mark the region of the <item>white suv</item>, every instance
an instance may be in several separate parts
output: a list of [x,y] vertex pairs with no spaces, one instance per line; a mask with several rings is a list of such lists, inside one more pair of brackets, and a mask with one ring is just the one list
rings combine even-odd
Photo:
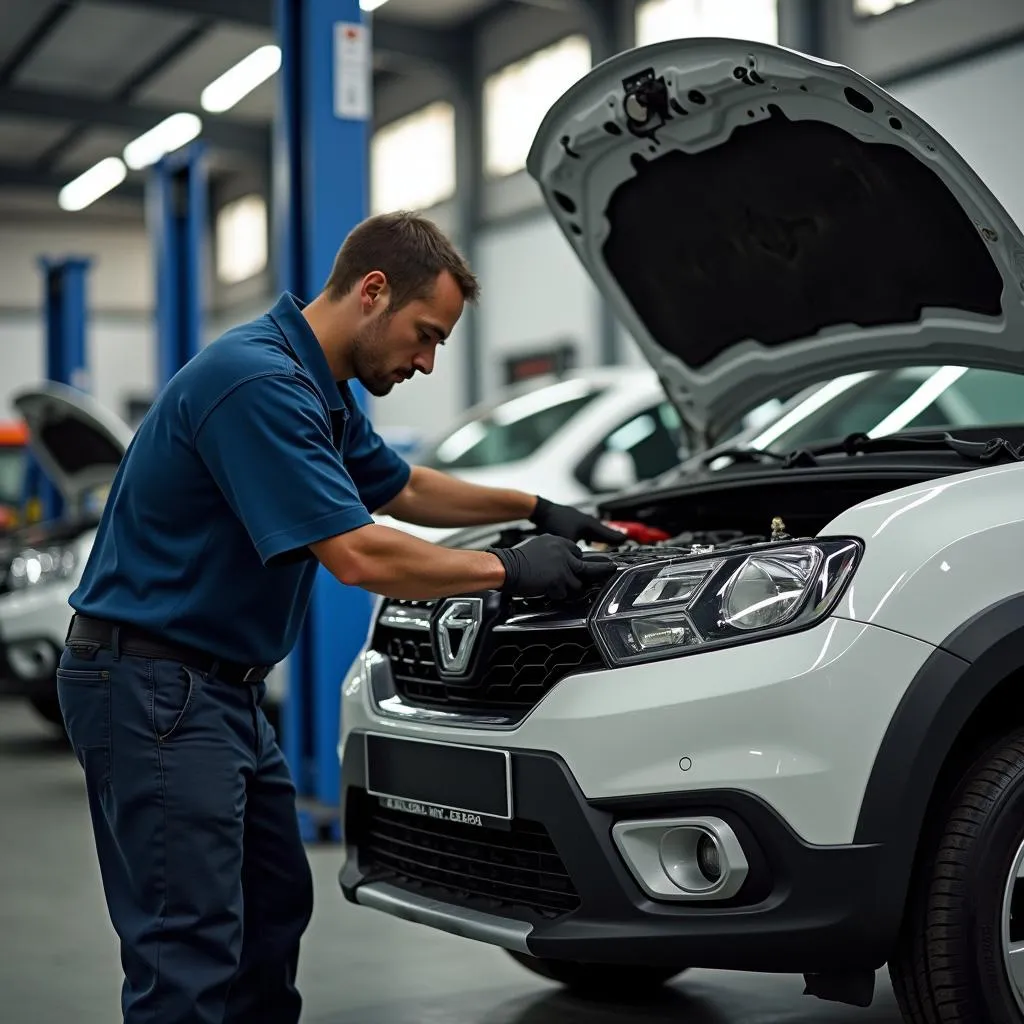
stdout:
[[[887,963],[906,1021],[1024,1021],[1024,869],[1024,464],[1024,415],[1011,422],[845,438],[787,454],[757,450],[602,503],[604,518],[660,528],[669,539],[618,550],[618,574],[605,586],[565,605],[485,593],[438,601],[379,600],[365,649],[342,686],[340,751],[345,860],[339,883],[351,902],[504,948],[533,971],[586,990],[641,989],[695,967],[805,974],[808,993],[864,1006],[871,1001],[876,970]],[[968,367],[1016,382],[1024,371],[1024,236],[969,166],[921,119],[853,71],[775,47],[729,40],[679,40],[625,53],[598,66],[555,105],[542,126],[527,164],[571,245],[659,373],[682,416],[699,436],[738,408],[839,375],[917,365]],[[462,532],[461,546],[516,543],[526,526]],[[952,369],[913,392],[922,408],[956,377]]]

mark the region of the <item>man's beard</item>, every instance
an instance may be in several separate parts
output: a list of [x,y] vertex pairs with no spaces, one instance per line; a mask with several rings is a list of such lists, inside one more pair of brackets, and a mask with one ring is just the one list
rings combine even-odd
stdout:
[[357,380],[373,397],[383,397],[390,393],[395,383],[392,372],[387,369],[383,341],[387,325],[387,317],[383,316],[376,322],[365,327],[353,340],[351,352],[354,372]]

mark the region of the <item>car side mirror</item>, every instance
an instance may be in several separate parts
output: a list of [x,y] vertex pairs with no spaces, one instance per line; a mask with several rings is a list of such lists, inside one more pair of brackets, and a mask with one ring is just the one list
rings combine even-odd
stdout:
[[632,486],[638,482],[634,460],[627,452],[608,450],[600,455],[595,462],[591,474],[590,489],[597,493],[616,492]]

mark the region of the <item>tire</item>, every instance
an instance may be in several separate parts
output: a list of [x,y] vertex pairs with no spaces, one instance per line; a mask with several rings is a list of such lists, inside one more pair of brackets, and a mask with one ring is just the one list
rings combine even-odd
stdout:
[[65,733],[65,725],[57,694],[53,693],[39,694],[29,697],[29,701],[37,714],[49,724],[59,730],[61,734]]
[[535,957],[508,949],[508,954],[520,965],[543,978],[560,983],[577,995],[585,997],[616,998],[634,998],[648,995],[682,973],[686,968],[675,968],[567,961]]
[[996,741],[973,762],[933,823],[926,823],[924,846],[912,882],[900,935],[888,969],[904,1021],[917,1024],[1024,1024],[1024,993],[1017,997],[1004,957],[1004,898],[1016,888],[1009,932],[1011,942],[1024,943],[1024,879],[1010,887],[1011,872],[1024,856],[1024,729]]

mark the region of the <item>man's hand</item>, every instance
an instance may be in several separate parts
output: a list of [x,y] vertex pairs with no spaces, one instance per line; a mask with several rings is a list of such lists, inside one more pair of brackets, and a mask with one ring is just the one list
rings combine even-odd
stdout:
[[567,539],[546,534],[530,538],[511,548],[487,549],[502,562],[505,569],[505,582],[500,589],[517,596],[544,596],[561,601],[580,591],[587,585],[605,580],[615,572],[615,565],[610,559],[600,556],[585,559],[574,543]]
[[537,525],[539,531],[574,541],[584,540],[618,546],[626,540],[624,534],[603,524],[595,518],[568,506],[555,504],[538,496],[536,507],[530,517],[530,521]]

